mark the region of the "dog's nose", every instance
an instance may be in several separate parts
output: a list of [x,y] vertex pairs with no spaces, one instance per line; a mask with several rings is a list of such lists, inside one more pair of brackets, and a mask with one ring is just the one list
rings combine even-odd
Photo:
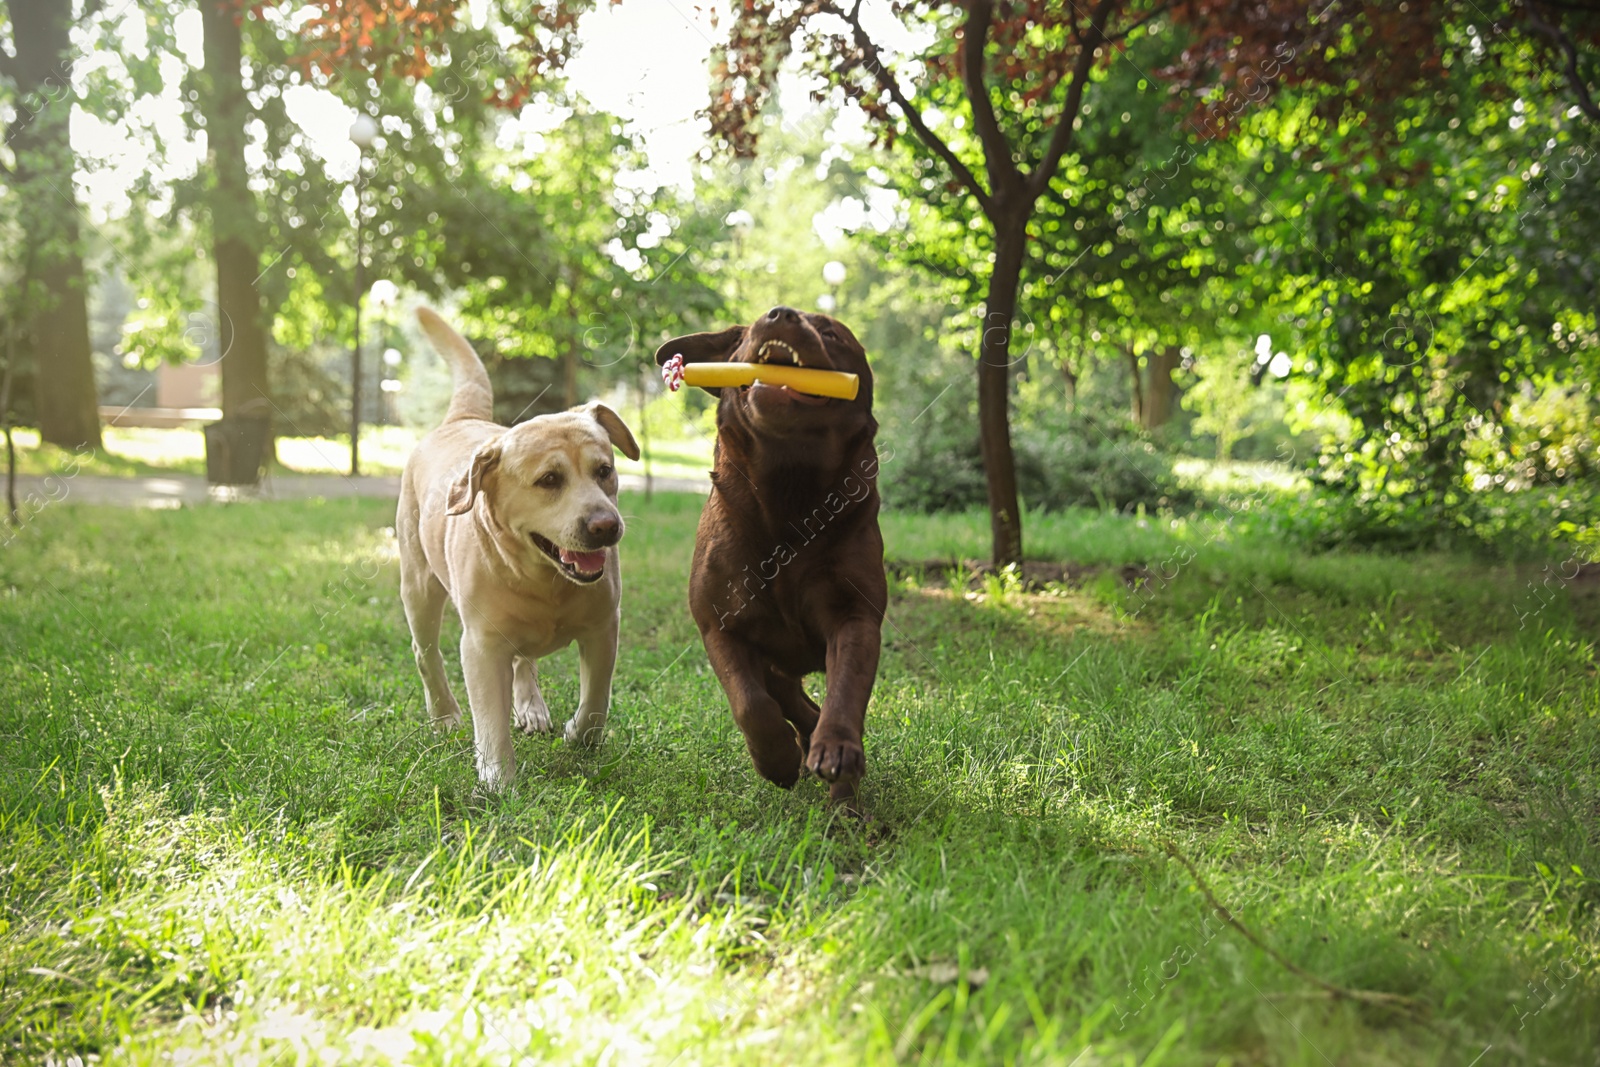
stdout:
[[621,535],[621,520],[617,515],[609,513],[602,513],[590,516],[585,525],[586,532],[592,544],[609,546],[617,542]]
[[798,322],[800,313],[794,309],[786,306],[775,306],[763,318],[770,323],[793,323]]

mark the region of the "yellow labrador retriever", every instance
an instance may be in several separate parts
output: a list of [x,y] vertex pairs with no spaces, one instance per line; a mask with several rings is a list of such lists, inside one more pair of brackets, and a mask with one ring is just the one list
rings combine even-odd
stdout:
[[539,416],[509,429],[492,422],[492,389],[483,365],[468,342],[432,310],[418,309],[422,330],[451,367],[453,394],[444,422],[421,441],[405,466],[397,514],[402,597],[430,717],[442,729],[458,726],[462,715],[446,678],[438,643],[445,601],[452,601],[463,624],[461,659],[473,721],[478,777],[492,789],[508,783],[516,773],[510,727],[547,733],[551,717],[538,687],[536,661],[577,641],[581,660],[579,709],[564,731],[568,742],[599,743],[607,715],[619,633],[620,578],[617,548],[625,527],[616,503],[618,480],[612,461],[613,446],[634,460],[640,456],[634,437],[618,415],[598,402],[564,413]]

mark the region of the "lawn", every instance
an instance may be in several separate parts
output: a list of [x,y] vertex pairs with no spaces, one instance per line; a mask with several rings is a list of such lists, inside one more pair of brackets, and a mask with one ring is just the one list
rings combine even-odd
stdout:
[[[389,505],[356,499],[139,512],[50,506],[0,550],[0,1061],[35,1062],[98,1054],[108,1063],[696,1063],[1419,1064],[1593,1064],[1600,1028],[1600,694],[1593,641],[1600,605],[1592,577],[1531,594],[1538,572],[1448,555],[1300,554],[1266,524],[1074,513],[1034,522],[1029,552],[1093,566],[1071,584],[1028,589],[1006,574],[953,587],[931,574],[896,576],[867,737],[869,824],[833,818],[815,779],[782,793],[754,775],[683,604],[697,499],[626,497],[624,640],[607,743],[591,753],[543,737],[518,739],[518,783],[499,796],[475,788],[469,735],[428,729],[399,604]],[[885,517],[890,555],[915,560],[982,554],[983,517]],[[543,670],[551,710],[564,719],[577,700],[571,651]]]

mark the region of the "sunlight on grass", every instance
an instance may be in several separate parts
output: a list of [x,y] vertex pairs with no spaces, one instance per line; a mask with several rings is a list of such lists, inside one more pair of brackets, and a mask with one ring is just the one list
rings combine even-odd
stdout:
[[[14,948],[54,963],[36,989],[45,1000],[11,1005],[23,1015],[48,1008],[50,986],[109,963],[137,985],[118,984],[84,1004],[85,1018],[59,1020],[64,1027],[92,1028],[101,1014],[132,1019],[152,993],[186,1007],[175,1030],[124,1045],[125,1062],[160,1064],[191,1051],[232,1061],[292,1048],[347,1061],[521,1053],[590,1063],[607,1051],[627,1062],[671,1056],[715,1036],[756,1002],[760,989],[722,975],[718,956],[752,939],[759,921],[747,907],[686,898],[663,901],[644,832],[625,835],[602,819],[592,826],[580,815],[551,847],[496,839],[464,825],[459,843],[435,849],[414,866],[358,880],[329,853],[326,837],[268,824],[243,833],[223,814],[177,814],[163,793],[119,786],[102,793],[103,818],[84,855],[52,857],[71,876],[41,904],[71,917],[64,926],[34,926]],[[109,911],[94,901],[108,882],[120,886],[120,906]]]
[[103,430],[104,450],[109,456],[140,466],[193,474],[203,474],[205,470],[204,434],[199,427],[164,428],[107,427]]
[[[278,445],[278,463],[287,470],[300,473],[349,473],[350,453],[348,438],[279,438]],[[363,427],[360,445],[361,470],[364,474],[391,475],[400,473],[409,455],[422,435],[420,431],[398,426]]]
[[[1049,516],[1038,539],[1098,567],[1076,581],[1029,589],[1001,574],[954,587],[923,575],[895,578],[868,728],[867,826],[837,820],[815,778],[782,792],[757,780],[683,604],[698,496],[626,493],[624,640],[606,743],[594,751],[518,734],[516,785],[493,796],[476,787],[469,730],[440,735],[427,725],[391,566],[367,566],[391,550],[392,505],[364,499],[153,512],[58,506],[43,511],[0,555],[0,846],[0,1057],[8,1061],[468,1063],[788,1063],[1467,1064],[1489,1044],[1526,1064],[1584,1062],[1600,1013],[1593,812],[1600,796],[1600,705],[1589,601],[1555,601],[1532,631],[1505,607],[1516,573],[1455,555],[1302,554],[1261,523],[1211,526],[1089,511]],[[1412,999],[1418,1015],[1347,1004],[1284,968],[1217,915],[1167,845],[1191,858],[1217,897],[1264,943],[1320,980]],[[909,556],[984,530],[982,516],[885,516],[891,555]],[[558,723],[578,699],[572,652],[550,659],[541,680]],[[1195,557],[1140,594],[1123,579],[1124,564],[1147,576],[1186,544]]]
[[[652,476],[659,477],[706,479],[711,468],[713,442],[709,437],[691,440],[669,441],[651,441],[648,458]],[[645,472],[644,456],[637,462],[619,454],[616,458],[617,469],[622,473],[643,476]]]
[[396,564],[399,558],[398,543],[394,526],[387,526],[378,529],[365,531],[354,537],[310,542],[296,546],[291,557],[295,563],[336,565],[347,571],[354,569],[368,569]]
[[1240,495],[1267,492],[1274,495],[1304,491],[1309,484],[1303,472],[1284,464],[1267,462],[1221,462],[1198,458],[1179,458],[1173,462],[1173,469],[1181,484],[1211,495],[1226,493]]
[[[174,428],[110,427],[103,429],[104,447],[100,452],[78,454],[41,443],[37,431],[21,428],[14,430],[19,474],[41,476],[71,471],[106,476],[168,474],[205,475],[204,433],[198,426]],[[278,471],[289,474],[346,474],[349,470],[349,446],[346,438],[306,437],[277,438]],[[397,475],[424,432],[401,426],[376,426],[364,428],[361,441],[362,473],[370,475]],[[652,440],[650,450],[651,471],[657,477],[705,480],[711,464],[711,438],[703,437],[680,440]],[[617,455],[617,466],[621,472],[643,476],[645,463]]]
[[203,441],[200,429],[156,429],[121,427],[105,427],[102,432],[105,447],[97,452],[86,450],[76,452],[41,443],[37,430],[17,428],[12,431],[17,450],[17,469],[19,474],[38,476],[74,472],[95,475],[126,476],[168,473],[204,474]]

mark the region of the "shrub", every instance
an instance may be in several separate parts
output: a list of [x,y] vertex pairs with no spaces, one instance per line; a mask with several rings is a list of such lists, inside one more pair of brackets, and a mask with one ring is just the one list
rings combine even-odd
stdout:
[[[1069,410],[1061,394],[1026,382],[1020,390],[1013,410],[1012,437],[1020,493],[1026,506],[1051,510],[1079,506],[1119,509],[1136,506],[1171,507],[1192,502],[1192,495],[1176,483],[1170,458],[1128,421]],[[926,512],[961,510],[986,504],[986,483],[978,437],[970,361],[931,361],[908,373],[879,375],[880,451],[883,457],[880,485],[887,507]]]

